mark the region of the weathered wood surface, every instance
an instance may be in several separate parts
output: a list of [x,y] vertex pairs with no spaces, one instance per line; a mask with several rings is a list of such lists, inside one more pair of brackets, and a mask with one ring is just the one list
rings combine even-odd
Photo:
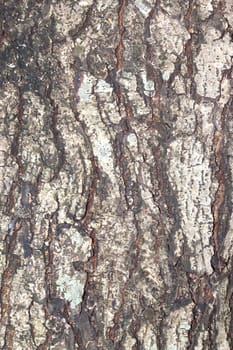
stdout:
[[233,224],[232,207],[233,128],[231,87],[233,46],[232,39],[233,13],[232,0],[160,0],[145,0],[19,1],[1,1],[0,94],[1,136],[0,140],[1,188],[1,239],[0,243],[1,309],[0,348],[6,350],[122,349],[129,350],[206,350],[229,350],[233,348],[232,281]]

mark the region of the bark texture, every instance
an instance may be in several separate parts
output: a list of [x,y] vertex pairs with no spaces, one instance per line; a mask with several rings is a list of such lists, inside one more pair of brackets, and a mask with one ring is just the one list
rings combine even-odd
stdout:
[[231,85],[233,48],[232,37],[233,15],[232,0],[97,0],[1,1],[0,74],[0,137],[1,235],[0,246],[1,308],[0,348],[4,350],[98,350],[207,350],[229,350],[233,348],[232,285],[233,220],[232,207],[233,130]]

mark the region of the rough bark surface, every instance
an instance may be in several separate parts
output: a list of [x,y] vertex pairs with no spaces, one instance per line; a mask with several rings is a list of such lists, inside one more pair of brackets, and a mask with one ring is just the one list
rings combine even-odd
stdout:
[[164,350],[229,350],[233,348],[233,328],[232,263],[233,242],[232,185],[233,149],[232,91],[233,17],[232,0],[130,0],[30,1],[1,0],[0,75],[0,107],[1,136],[0,140],[1,232],[0,250],[1,308],[0,348],[5,350],[62,350],[66,349],[97,350]]

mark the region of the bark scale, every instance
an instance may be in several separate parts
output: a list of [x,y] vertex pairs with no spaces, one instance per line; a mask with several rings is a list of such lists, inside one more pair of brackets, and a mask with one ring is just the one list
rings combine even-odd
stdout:
[[233,221],[232,210],[233,125],[232,118],[232,65],[233,47],[232,38],[233,14],[231,0],[161,1],[142,0],[70,1],[9,1],[1,1],[0,76],[0,112],[1,132],[0,147],[1,225],[0,260],[1,290],[0,299],[1,313],[0,348],[6,350],[122,349],[129,350],[205,350],[229,350],[233,347],[232,284]]

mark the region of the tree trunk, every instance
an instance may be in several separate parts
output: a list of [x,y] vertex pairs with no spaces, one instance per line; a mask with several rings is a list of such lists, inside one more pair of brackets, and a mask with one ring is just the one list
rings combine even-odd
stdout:
[[0,80],[1,128],[0,150],[1,178],[1,239],[0,243],[1,311],[0,348],[5,350],[63,350],[67,349],[94,350],[184,350],[229,350],[233,348],[232,279],[233,226],[232,203],[233,133],[231,88],[233,47],[232,40],[233,12],[231,0],[182,0],[59,1],[1,0]]

